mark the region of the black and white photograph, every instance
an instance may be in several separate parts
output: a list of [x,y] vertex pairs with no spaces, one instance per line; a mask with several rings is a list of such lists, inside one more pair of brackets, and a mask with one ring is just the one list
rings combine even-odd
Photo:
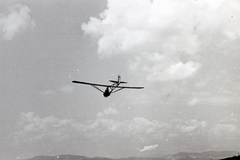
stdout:
[[225,159],[232,160],[240,159],[240,0],[68,0],[0,0],[0,133],[0,160],[221,160]]

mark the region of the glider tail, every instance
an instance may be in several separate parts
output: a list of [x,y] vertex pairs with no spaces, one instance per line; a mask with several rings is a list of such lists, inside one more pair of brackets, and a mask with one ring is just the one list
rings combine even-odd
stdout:
[[128,82],[121,81],[121,77],[122,76],[118,75],[118,81],[114,80],[108,80],[111,82],[118,84],[119,82],[119,84],[123,83],[127,83]]
[[[109,81],[117,84],[118,83],[119,83],[118,81],[113,80],[109,80]],[[120,81],[120,83],[124,83],[128,83],[127,82],[123,81]]]

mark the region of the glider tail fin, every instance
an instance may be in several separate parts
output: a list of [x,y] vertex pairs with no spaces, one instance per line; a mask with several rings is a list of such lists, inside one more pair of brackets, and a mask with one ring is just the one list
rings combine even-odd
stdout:
[[109,80],[109,81],[117,84],[120,83],[118,84],[124,83],[128,83],[124,81],[121,81],[121,77],[122,76],[118,75],[118,80],[117,81],[115,80]]

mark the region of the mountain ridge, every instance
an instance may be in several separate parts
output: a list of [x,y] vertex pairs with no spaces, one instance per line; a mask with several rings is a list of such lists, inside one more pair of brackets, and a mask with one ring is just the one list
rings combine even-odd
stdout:
[[24,160],[217,160],[224,159],[238,155],[239,152],[233,151],[207,151],[205,152],[181,152],[174,154],[170,154],[164,155],[160,157],[133,157],[121,158],[117,158],[97,157],[88,157],[84,156],[67,154],[52,156],[42,156],[44,155],[37,156],[27,159],[21,159]]

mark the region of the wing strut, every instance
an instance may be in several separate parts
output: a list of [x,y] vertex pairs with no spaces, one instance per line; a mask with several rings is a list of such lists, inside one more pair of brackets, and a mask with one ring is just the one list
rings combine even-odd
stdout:
[[105,92],[103,91],[94,85],[90,85],[93,87],[103,93]]
[[113,93],[117,92],[125,88],[121,88],[119,89],[118,89],[112,92]]

